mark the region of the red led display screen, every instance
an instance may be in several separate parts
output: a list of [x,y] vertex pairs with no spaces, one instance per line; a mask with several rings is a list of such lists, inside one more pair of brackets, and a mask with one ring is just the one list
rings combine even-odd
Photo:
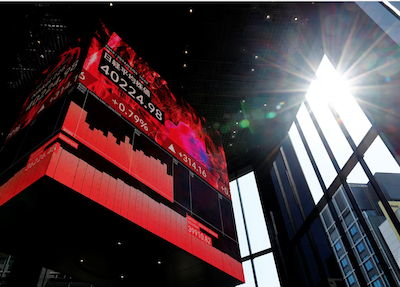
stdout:
[[14,125],[7,137],[8,140],[25,127],[43,111],[68,90],[77,82],[79,73],[77,71],[78,64],[81,51],[80,47],[76,47],[69,49],[59,56],[55,65],[51,66],[43,72],[41,78],[37,82],[35,90],[30,95],[24,103],[20,117]]
[[[0,187],[0,206],[44,176],[50,177],[71,189],[79,193],[180,248],[188,252],[239,280],[244,281],[240,259],[231,202],[206,182],[199,175],[193,174],[189,168],[176,160],[172,155],[155,143],[150,137],[127,124],[114,125],[119,120],[116,114],[89,94],[85,103],[86,110],[71,101],[62,126],[62,131],[30,154],[26,166]],[[93,155],[109,163],[100,170],[96,165],[100,160],[93,161]]]
[[[71,48],[59,57],[57,64],[43,73],[43,79],[25,103],[20,117],[9,135],[8,139],[25,127],[37,116],[39,121],[47,116],[39,114],[74,85],[78,88],[65,96],[65,103],[58,114],[55,104],[45,113],[60,119],[52,133],[43,135],[43,140],[26,148],[26,164],[23,169],[15,168],[0,186],[0,207],[43,177],[51,178],[67,190],[72,190],[87,198],[81,198],[91,204],[96,203],[113,212],[157,236],[157,240],[167,240],[183,253],[188,252],[236,279],[244,282],[228,180],[225,156],[222,146],[215,144],[208,130],[203,128],[205,122],[190,105],[174,96],[161,76],[150,68],[119,36],[104,29],[93,37],[81,71],[77,69],[81,55],[81,48]],[[47,124],[42,120],[41,126]]]
[[169,89],[166,82],[158,73],[153,70],[116,34],[105,29],[101,33],[97,33],[92,42],[80,76],[80,82],[124,117],[157,143],[165,148],[172,155],[215,188],[230,200],[230,192],[228,186],[228,180],[225,156],[222,146],[216,146],[211,137],[202,127],[204,120],[200,118],[191,106],[176,99]]

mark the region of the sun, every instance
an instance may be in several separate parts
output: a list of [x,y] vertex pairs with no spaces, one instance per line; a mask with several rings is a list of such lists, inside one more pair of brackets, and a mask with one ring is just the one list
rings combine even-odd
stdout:
[[370,122],[362,110],[355,97],[351,93],[347,82],[336,70],[325,54],[316,72],[316,79],[312,81],[308,91],[305,97],[311,106],[313,111],[318,110],[324,110],[328,111],[327,107],[331,107],[336,111],[340,118],[335,120],[344,123],[354,141],[358,144],[371,126]]

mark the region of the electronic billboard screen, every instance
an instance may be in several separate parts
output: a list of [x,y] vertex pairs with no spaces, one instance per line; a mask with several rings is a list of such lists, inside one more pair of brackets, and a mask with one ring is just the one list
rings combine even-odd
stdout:
[[161,146],[165,147],[172,155],[215,188],[225,196],[230,198],[226,161],[222,145],[217,145],[213,142],[211,134],[203,128],[204,121],[191,106],[182,100],[178,101],[169,89],[165,80],[137,55],[134,50],[130,47],[115,33],[111,33],[105,28],[102,32],[97,32],[91,43],[80,77],[80,82],[137,127]]
[[[221,144],[213,142],[214,135],[204,128],[205,122],[189,104],[173,95],[164,80],[154,71],[116,34],[105,29],[96,33],[85,58],[79,48],[70,49],[61,56],[54,68],[45,71],[43,80],[29,97],[10,137],[29,124],[36,116],[43,118],[40,113],[74,84],[77,88],[67,97],[60,116],[60,128],[55,129],[45,142],[31,149],[25,166],[9,178],[3,179],[0,188],[0,207],[44,177],[50,178],[54,181],[117,214],[169,243],[183,253],[192,255],[214,267],[240,282],[244,282],[227,174],[225,155]],[[82,70],[77,69],[80,59],[84,60]]]
[[40,78],[36,83],[35,89],[28,97],[24,104],[19,118],[13,126],[6,139],[7,141],[15,135],[20,130],[24,128],[28,125],[44,110],[59,98],[67,91],[76,84],[79,76],[78,67],[81,51],[81,47],[74,47],[67,50],[59,56],[55,64],[47,68],[42,74]]

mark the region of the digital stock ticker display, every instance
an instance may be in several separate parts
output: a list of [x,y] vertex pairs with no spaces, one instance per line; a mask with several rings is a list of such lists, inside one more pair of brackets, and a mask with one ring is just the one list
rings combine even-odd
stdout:
[[[75,71],[81,53],[79,48],[72,49],[64,53],[55,68],[45,73],[44,80],[25,103],[20,118],[9,135],[10,138],[65,92],[67,85],[76,84],[76,93],[85,99],[78,103],[71,101],[65,105],[66,112],[58,131],[51,139],[31,153],[25,168],[19,171],[0,187],[0,206],[43,176],[49,177],[123,217],[213,266],[242,282],[244,278],[239,251],[228,180],[226,161],[222,145],[216,145],[207,129],[203,129],[204,121],[188,103],[175,97],[168,88],[166,81],[145,62],[117,34],[105,29],[95,33],[80,71]],[[15,182],[21,182],[17,188]]]
[[14,136],[20,130],[24,128],[28,125],[44,110],[59,98],[67,91],[77,83],[79,73],[77,69],[81,52],[81,47],[75,47],[69,49],[59,56],[55,65],[50,67],[43,72],[41,77],[37,82],[34,90],[27,99],[24,104],[19,118],[12,128],[6,139],[7,141]]

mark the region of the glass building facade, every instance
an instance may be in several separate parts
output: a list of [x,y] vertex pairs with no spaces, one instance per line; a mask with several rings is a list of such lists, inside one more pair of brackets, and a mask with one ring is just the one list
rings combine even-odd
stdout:
[[[397,109],[392,80],[397,82],[399,48],[397,44],[398,32],[390,33],[392,28],[399,25],[399,16],[389,7],[390,3],[360,3],[360,8],[346,9],[345,15],[358,10],[358,21],[370,22],[368,28],[358,26],[355,20],[349,37],[345,39],[344,50],[332,49],[333,39],[325,41],[326,53],[315,72],[316,78],[312,81],[288,135],[270,169],[270,173],[279,206],[279,211],[289,243],[284,247],[293,248],[299,267],[298,272],[304,286],[324,286],[329,283],[324,279],[333,280],[337,286],[400,286],[399,253],[399,223],[400,171],[397,145],[399,140],[392,135],[398,126],[391,114]],[[349,40],[354,44],[358,36],[364,45],[358,59],[349,49]],[[361,39],[358,33],[379,31],[380,39],[376,34],[374,40]],[[368,85],[366,81],[374,79],[376,86]],[[355,70],[361,71],[360,65],[364,72],[355,77]],[[330,30],[332,38],[341,37]],[[330,29],[339,29],[332,21]],[[392,102],[392,108],[382,101]],[[355,88],[355,82],[364,84]],[[390,63],[385,57],[392,57]],[[347,63],[346,58],[354,58]],[[380,27],[372,26],[372,22]]]
[[251,172],[235,180],[230,183],[235,220],[237,228],[239,243],[246,283],[242,286],[254,287],[252,286],[280,286],[277,272],[268,233],[264,219],[264,211],[260,199],[254,174]]

